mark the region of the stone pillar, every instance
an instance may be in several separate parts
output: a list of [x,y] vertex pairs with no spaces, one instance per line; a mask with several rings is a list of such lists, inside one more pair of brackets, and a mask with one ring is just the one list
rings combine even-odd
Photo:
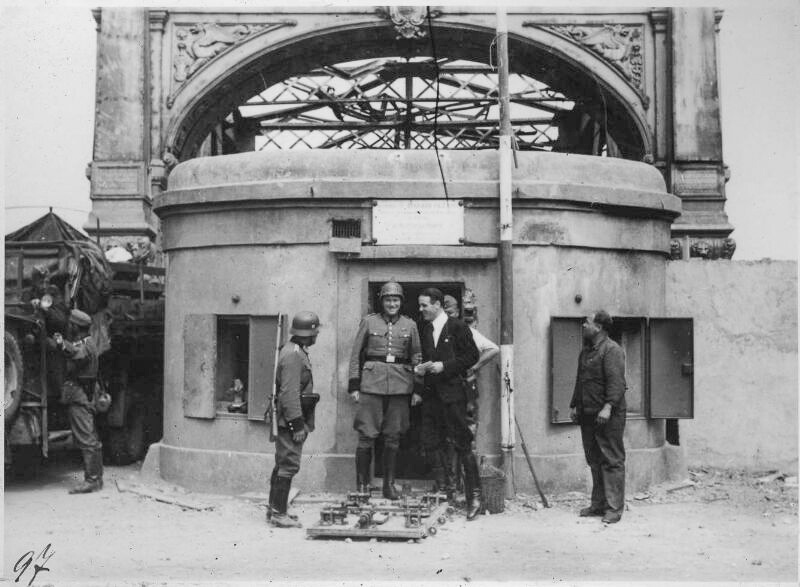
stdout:
[[671,100],[672,109],[671,158],[668,176],[672,193],[682,198],[683,214],[673,225],[672,234],[684,248],[684,255],[708,257],[702,252],[709,248],[722,250],[726,238],[733,230],[724,211],[726,172],[722,157],[721,127],[717,69],[716,25],[721,13],[711,8],[673,8],[671,26],[672,91]]
[[161,129],[163,96],[162,71],[163,42],[165,26],[168,16],[168,12],[163,10],[149,10],[150,38],[150,108],[151,114],[150,137],[150,160],[149,169],[151,197],[155,198],[166,188],[167,168],[161,157],[163,149]]
[[92,216],[84,228],[92,235],[129,237],[156,236],[156,221],[153,215],[148,178],[148,165],[151,159],[150,146],[151,141],[149,48],[150,42],[146,9],[105,8],[94,12],[98,27],[95,126],[93,159],[89,171],[91,184]]

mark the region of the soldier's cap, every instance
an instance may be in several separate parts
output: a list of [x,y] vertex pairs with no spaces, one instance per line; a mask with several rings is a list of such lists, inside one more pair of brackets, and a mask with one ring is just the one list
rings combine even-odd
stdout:
[[457,300],[453,296],[449,295],[445,295],[443,299],[443,308],[446,309],[453,308],[457,310],[458,306]]
[[80,310],[75,309],[71,310],[69,321],[78,326],[85,327],[89,326],[92,321],[90,316],[86,313]]

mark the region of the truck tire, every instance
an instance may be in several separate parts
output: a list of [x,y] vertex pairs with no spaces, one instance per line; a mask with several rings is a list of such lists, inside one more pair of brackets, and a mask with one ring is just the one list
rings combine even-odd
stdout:
[[4,412],[5,422],[9,422],[16,414],[22,399],[23,369],[23,359],[18,340],[13,332],[6,330],[4,334]]

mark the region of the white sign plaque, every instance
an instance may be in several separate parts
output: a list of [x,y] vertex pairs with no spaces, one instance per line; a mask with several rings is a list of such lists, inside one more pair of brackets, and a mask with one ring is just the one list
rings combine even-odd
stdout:
[[437,200],[409,199],[407,200],[377,200],[373,208],[372,229],[373,237],[378,245],[425,244],[438,245],[458,245],[464,234],[464,208],[459,200]]

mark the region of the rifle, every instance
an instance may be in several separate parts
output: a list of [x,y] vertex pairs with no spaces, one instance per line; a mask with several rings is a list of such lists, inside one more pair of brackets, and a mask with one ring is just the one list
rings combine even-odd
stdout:
[[[271,440],[276,440],[278,437],[278,430],[277,397],[279,389],[278,390],[277,378],[273,377],[273,391],[270,403],[271,416],[271,425],[270,436]],[[280,349],[280,344],[282,336],[283,319],[284,317],[281,313],[278,318],[278,325],[277,329],[274,359],[274,367],[273,372],[277,373]]]

